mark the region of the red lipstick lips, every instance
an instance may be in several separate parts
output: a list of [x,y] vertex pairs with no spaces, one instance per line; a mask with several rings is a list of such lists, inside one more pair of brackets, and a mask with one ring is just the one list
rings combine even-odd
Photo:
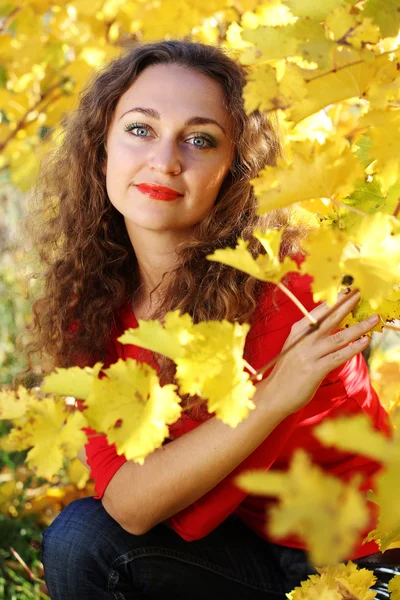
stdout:
[[146,183],[144,184],[138,184],[136,187],[144,194],[152,198],[157,200],[170,201],[176,199],[183,195],[172,189],[162,186],[155,184]]

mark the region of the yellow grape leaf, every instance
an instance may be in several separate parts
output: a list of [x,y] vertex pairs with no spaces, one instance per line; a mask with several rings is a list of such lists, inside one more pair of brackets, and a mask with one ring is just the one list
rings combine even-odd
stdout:
[[236,478],[237,485],[251,494],[279,496],[280,504],[269,509],[269,533],[278,538],[293,534],[303,539],[309,549],[311,559],[314,564],[331,564],[341,560],[350,554],[361,533],[368,524],[369,515],[364,497],[358,490],[359,481],[356,477],[349,483],[344,483],[338,479],[324,473],[322,469],[312,464],[308,455],[302,450],[297,450],[293,457],[288,472],[268,472],[256,471],[245,473]]
[[398,34],[400,27],[400,11],[399,0],[385,0],[385,2],[381,2],[380,0],[367,0],[363,6],[363,14],[372,18],[375,23],[379,26],[382,36],[383,37],[394,37]]
[[167,37],[171,38],[181,38],[190,34],[192,29],[200,24],[202,19],[211,17],[215,12],[224,10],[226,4],[226,0],[212,0],[206,3],[199,0],[163,0],[163,2],[157,3],[137,3],[138,9],[136,18],[141,20],[140,32],[143,39],[151,41]]
[[255,406],[251,400],[256,390],[244,368],[243,354],[245,341],[249,328],[248,324],[231,323],[227,321],[215,322],[210,321],[199,323],[195,326],[196,338],[186,356],[176,360],[177,367],[176,376],[182,393],[197,394],[207,399],[207,406],[210,413],[215,412],[216,416],[229,426],[236,427],[248,414]]
[[300,42],[297,47],[297,54],[307,61],[312,64],[317,64],[321,69],[325,70],[330,69],[333,65],[333,56],[337,46],[335,42],[327,38],[323,24],[306,18],[304,19],[299,19],[296,23],[291,26],[293,28],[292,35]]
[[227,29],[226,36],[227,44],[229,48],[237,49],[241,50],[250,46],[251,44],[243,40],[241,36],[243,29],[237,22],[232,22]]
[[302,17],[314,20],[319,22],[325,20],[328,14],[340,6],[345,4],[345,0],[326,0],[322,3],[317,0],[283,0],[293,14],[298,17]]
[[392,321],[396,319],[400,319],[400,290],[394,290],[386,299],[380,302],[375,311],[367,300],[361,299],[359,303],[355,308],[340,324],[340,328],[349,327],[369,317],[378,312],[382,320],[370,331],[377,332],[382,332],[384,326],[387,321]]
[[308,92],[306,84],[300,68],[296,65],[286,62],[285,65],[285,71],[283,76],[279,82],[279,87],[280,93],[283,97],[283,106],[291,106],[295,102],[301,100],[306,96]]
[[176,386],[171,384],[160,387],[156,372],[148,365],[129,358],[124,362],[121,358],[104,371],[107,377],[95,380],[90,394],[86,401],[88,407],[85,414],[91,427],[100,432],[104,432],[110,444],[115,443],[119,455],[124,454],[128,460],[132,460],[142,465],[146,456],[162,445],[163,441],[169,434],[168,425],[174,423],[181,415],[180,399],[176,392]]
[[[269,1],[258,5],[255,9],[254,15],[257,20],[257,25],[284,26],[296,20],[286,5],[280,0],[269,0]],[[244,27],[246,26],[245,21],[246,12],[242,16],[242,23]]]
[[342,258],[343,269],[346,274],[352,276],[354,280],[354,286],[359,288],[362,295],[371,305],[375,311],[381,302],[400,284],[400,234],[394,235],[395,219],[389,215],[382,213],[377,213],[366,216],[353,236],[355,244],[349,244],[344,251]]
[[369,361],[370,378],[373,386],[377,393],[381,403],[389,414],[396,409],[400,408],[400,349],[387,349],[383,350],[377,346],[373,351]]
[[289,118],[296,123],[330,105],[352,98],[364,98],[372,84],[391,82],[393,78],[391,71],[387,72],[384,67],[390,60],[386,54],[381,56],[373,57],[367,62],[360,61],[332,72],[327,73],[322,76],[315,76],[307,79],[308,95],[301,101],[295,104],[289,111]]
[[68,410],[62,398],[44,398],[40,400],[31,401],[25,426],[30,431],[30,445],[33,446],[27,455],[27,463],[29,467],[35,470],[38,477],[50,478],[59,472],[65,458],[74,458],[87,440],[82,428],[87,426],[87,421],[84,415],[79,411],[72,412]]
[[313,430],[314,434],[321,443],[329,446],[333,446],[345,452],[358,453],[380,462],[385,466],[376,479],[376,494],[371,498],[380,508],[377,528],[369,533],[365,541],[375,540],[379,542],[381,551],[385,551],[394,542],[400,541],[400,511],[397,503],[393,502],[393,498],[400,497],[400,480],[398,476],[400,465],[400,439],[398,430],[393,430],[393,438],[389,439],[373,428],[369,419],[364,415],[358,415],[351,417],[345,417],[323,422]]
[[140,321],[138,328],[129,330],[117,339],[123,343],[131,343],[168,356],[175,361],[177,368],[176,377],[182,393],[196,395],[207,400],[209,413],[213,412],[225,423],[234,427],[248,415],[248,410],[255,408],[250,399],[255,394],[255,389],[244,369],[243,351],[249,325],[222,321],[212,321],[193,324],[189,315],[179,315],[178,311],[166,314],[164,327],[159,321]]
[[289,164],[279,158],[277,167],[268,166],[261,171],[256,178],[251,181],[259,201],[258,214],[262,214],[278,208],[282,208],[296,202],[321,198],[331,198],[339,200],[350,194],[354,188],[354,180],[362,175],[363,170],[358,158],[352,151],[347,141],[343,139],[333,139],[321,145],[316,142],[293,142],[293,158]]
[[374,110],[366,114],[359,122],[359,127],[368,127],[368,136],[371,142],[370,153],[371,160],[375,159],[368,172],[373,172],[378,179],[381,185],[382,190],[385,194],[388,189],[399,181],[400,175],[400,115],[397,110]]
[[36,397],[33,392],[26,389],[22,386],[19,386],[17,391],[11,390],[0,390],[0,420],[3,419],[10,420],[22,417],[26,412],[30,401]]
[[9,480],[4,483],[0,484],[0,513],[8,517],[10,513],[8,509],[12,504],[12,502],[18,495],[17,481],[14,479]]
[[298,41],[293,34],[293,25],[283,27],[261,26],[254,30],[250,29],[243,30],[242,39],[253,44],[256,48],[245,52],[240,60],[248,65],[251,61],[252,52],[256,51],[256,56],[264,60],[276,60],[293,56],[296,52]]
[[207,256],[207,259],[213,261],[228,265],[251,275],[259,280],[272,282],[278,284],[285,275],[290,272],[299,270],[296,262],[286,256],[284,261],[280,263],[279,256],[279,252],[283,230],[270,230],[263,232],[256,230],[254,235],[260,242],[266,251],[265,255],[260,254],[254,259],[248,248],[248,242],[241,239],[238,240],[236,248],[232,249],[230,248],[218,249],[212,254]]
[[344,247],[348,242],[342,231],[330,227],[321,225],[319,229],[309,232],[306,239],[302,243],[302,247],[307,253],[306,258],[301,265],[301,272],[313,276],[314,280],[312,284],[313,297],[316,302],[322,301],[326,301],[330,307],[336,303],[343,275],[340,261]]
[[329,28],[333,35],[334,40],[339,40],[357,25],[357,14],[350,14],[352,7],[350,4],[342,4],[335,8],[327,17],[324,24]]
[[342,417],[332,420],[326,420],[313,429],[313,433],[321,443],[327,446],[333,446],[342,451],[365,455],[374,460],[381,461],[387,461],[393,453],[393,443],[380,432],[373,428],[371,421],[365,414],[361,414],[350,417]]
[[400,443],[398,439],[394,445],[397,450],[397,457],[387,463],[386,467],[377,479],[377,491],[372,499],[379,507],[379,515],[377,527],[368,534],[365,541],[375,540],[379,543],[380,551],[384,552],[395,542],[400,542],[400,510],[397,502],[392,501],[394,498],[398,498],[400,494],[400,482],[399,478],[400,460]]
[[283,101],[279,94],[279,86],[277,81],[275,68],[267,64],[257,65],[249,72],[243,92],[246,113],[250,113],[257,109],[264,111],[274,110],[275,108],[284,107]]
[[68,478],[71,483],[75,484],[78,489],[83,489],[88,481],[90,477],[90,471],[78,458],[74,458],[70,463],[67,469]]
[[44,382],[41,387],[41,393],[52,393],[65,396],[70,396],[81,399],[87,399],[94,381],[98,376],[104,363],[98,362],[92,367],[87,367],[81,368],[77,366],[66,368],[61,368],[57,367],[54,372],[44,378]]
[[346,38],[345,40],[357,49],[361,49],[367,44],[375,45],[379,41],[381,37],[379,29],[369,18],[366,18],[353,29]]
[[363,568],[359,569],[356,564],[349,561],[345,564],[332,565],[322,568],[317,568],[319,575],[312,575],[305,581],[301,582],[300,586],[295,588],[288,596],[289,600],[321,600],[325,599],[340,600],[373,600],[376,596],[376,592],[370,589],[375,583],[377,579],[373,572],[368,569]]
[[13,426],[9,433],[1,437],[0,438],[0,448],[7,453],[25,450],[31,446],[31,434],[24,425],[25,421],[25,416],[20,419],[13,419]]
[[139,326],[140,327],[128,330],[117,340],[124,344],[133,344],[153,351],[164,355],[175,361],[176,359],[185,355],[185,347],[194,339],[193,326],[192,320],[189,314],[180,315],[179,311],[171,311],[165,315],[164,326],[159,321],[151,320],[138,320]]
[[391,593],[390,600],[400,600],[400,575],[396,575],[389,581],[388,586],[388,591]]

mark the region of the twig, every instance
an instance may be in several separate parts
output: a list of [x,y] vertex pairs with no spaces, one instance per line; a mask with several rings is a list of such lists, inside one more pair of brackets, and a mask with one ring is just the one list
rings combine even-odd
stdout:
[[393,216],[397,218],[400,211],[400,198],[399,198],[396,208],[393,214]]
[[400,327],[395,325],[391,325],[387,323],[384,323],[386,324],[382,327],[389,329],[399,332],[400,332]]
[[331,198],[330,197],[331,202],[337,206],[346,209],[359,215],[365,217],[369,216],[368,213],[362,211],[358,209],[338,201]]
[[244,358],[243,361],[245,365],[245,366],[252,374],[256,374],[257,372]]
[[298,299],[285,285],[281,283],[277,283],[278,288],[290,298],[304,315],[307,317],[311,324],[315,325],[317,322],[313,316],[312,316]]
[[51,93],[68,80],[68,78],[64,77],[51,87],[42,94],[40,96],[39,100],[31,107],[27,109],[25,113],[18,122],[14,130],[12,130],[8,136],[4,141],[0,143],[0,153],[4,150],[7,145],[17,134],[21,129],[22,131],[26,119],[29,114],[30,113],[38,108],[44,100],[48,99]]
[[35,576],[35,575],[32,571],[26,564],[20,555],[12,548],[14,547],[10,547],[10,550],[14,556],[27,572],[31,580],[34,581],[44,584],[45,584],[45,581]]
[[12,10],[12,11],[8,16],[3,18],[0,22],[0,33],[4,33],[8,28],[12,21],[18,14],[22,9],[22,7],[17,7]]

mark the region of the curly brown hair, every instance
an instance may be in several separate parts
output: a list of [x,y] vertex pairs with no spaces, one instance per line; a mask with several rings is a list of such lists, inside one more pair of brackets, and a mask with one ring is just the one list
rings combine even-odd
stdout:
[[[161,318],[166,312],[177,309],[192,316],[194,322],[213,320],[248,321],[253,313],[263,283],[244,273],[204,258],[218,248],[234,247],[239,237],[249,241],[249,248],[254,256],[263,251],[260,244],[252,235],[256,228],[284,229],[281,257],[299,253],[299,241],[305,234],[304,228],[290,226],[290,209],[275,210],[261,217],[256,214],[256,198],[250,182],[265,165],[274,165],[282,150],[276,124],[257,110],[246,115],[242,93],[249,67],[241,66],[233,55],[217,47],[185,40],[170,40],[137,45],[126,48],[123,54],[110,62],[91,78],[80,95],[78,107],[64,119],[61,143],[46,157],[31,196],[31,206],[24,226],[40,259],[40,272],[33,275],[42,281],[42,294],[32,303],[32,319],[19,336],[28,334],[30,341],[23,347],[29,367],[14,378],[14,382],[32,369],[31,354],[48,355],[41,372],[45,375],[56,367],[68,367],[76,364],[76,356],[86,356],[88,365],[105,359],[105,350],[120,307],[132,298],[139,285],[136,258],[122,216],[108,199],[105,178],[101,168],[106,156],[105,141],[117,102],[144,69],[153,64],[172,64],[193,69],[219,82],[224,92],[225,106],[233,118],[233,139],[236,151],[230,170],[222,184],[214,206],[204,220],[196,225],[193,237],[177,248],[179,267],[167,276],[167,291],[152,318]],[[162,382],[173,380],[173,364],[159,355]],[[72,322],[81,324],[71,336]]]

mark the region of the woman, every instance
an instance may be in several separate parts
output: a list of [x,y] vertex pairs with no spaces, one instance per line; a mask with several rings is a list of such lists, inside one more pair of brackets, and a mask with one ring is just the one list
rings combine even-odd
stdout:
[[[108,365],[128,356],[155,365],[163,383],[174,380],[174,367],[168,359],[116,341],[125,329],[137,326],[137,319],[160,318],[174,308],[191,314],[194,321],[227,319],[251,323],[244,355],[254,368],[260,368],[306,330],[308,322],[295,305],[279,292],[239,271],[205,259],[215,249],[235,245],[238,236],[247,239],[254,255],[262,250],[252,234],[255,228],[285,228],[281,253],[302,261],[299,244],[306,231],[289,225],[289,210],[280,210],[258,218],[250,180],[267,164],[274,164],[280,151],[278,136],[265,116],[255,111],[247,117],[241,100],[246,71],[235,60],[214,47],[182,41],[169,41],[138,46],[111,63],[88,84],[77,109],[68,120],[62,144],[44,169],[38,187],[40,202],[32,237],[47,268],[43,273],[46,293],[33,304],[32,340],[27,354],[40,350],[52,358],[48,367],[93,364],[97,359]],[[140,466],[118,455],[103,436],[90,438],[85,450],[98,496],[71,502],[43,534],[43,558],[46,582],[53,600],[124,598],[217,598],[223,592],[234,598],[281,598],[311,572],[301,540],[292,538],[275,543],[264,530],[266,499],[254,498],[233,485],[237,474],[250,468],[286,468],[294,449],[302,445],[322,468],[344,479],[353,470],[362,473],[367,490],[380,465],[332,450],[323,452],[312,436],[312,426],[326,417],[367,412],[377,428],[387,432],[387,416],[370,384],[362,353],[375,322],[365,322],[334,335],[344,317],[354,308],[360,297],[340,295],[341,304],[317,331],[301,340],[257,385],[255,410],[234,430],[200,407],[192,408],[170,428],[170,438]],[[285,281],[317,320],[327,313],[326,305],[313,303],[309,277],[292,274]],[[357,560],[379,552],[375,542],[362,546],[361,539],[350,558]],[[194,399],[184,397],[184,407]]]

